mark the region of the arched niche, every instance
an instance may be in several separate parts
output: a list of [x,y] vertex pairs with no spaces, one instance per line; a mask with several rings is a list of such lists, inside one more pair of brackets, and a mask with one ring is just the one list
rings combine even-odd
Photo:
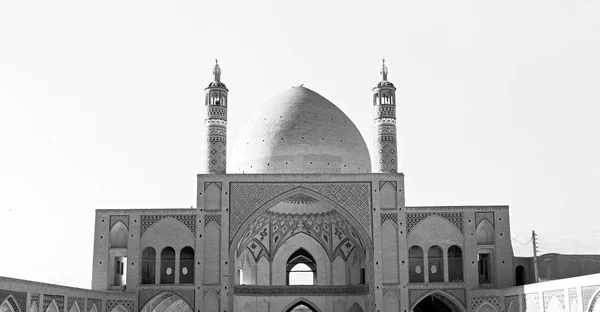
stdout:
[[171,247],[166,247],[161,251],[160,264],[160,284],[175,284],[175,269],[176,271],[175,264],[175,250]]
[[526,273],[525,269],[522,265],[518,265],[515,269],[515,286],[521,286],[526,284]]
[[141,246],[153,246],[157,251],[161,250],[165,247],[171,247],[176,250],[180,250],[187,246],[195,246],[195,239],[192,233],[182,222],[170,217],[166,217],[157,222],[145,231],[141,239]]
[[238,268],[240,276],[240,285],[255,285],[257,278],[257,264],[253,254],[250,250],[246,248],[241,254],[238,258],[237,263]]
[[448,274],[450,282],[464,282],[464,277],[463,273],[464,269],[463,258],[462,251],[459,246],[453,245],[448,248],[447,256],[448,260]]
[[363,255],[356,249],[349,255],[347,260],[348,272],[347,276],[348,284],[352,285],[363,284],[365,283],[365,277],[364,275],[365,271],[365,267]]
[[332,279],[333,285],[345,285],[347,284],[346,273],[346,261],[341,257],[343,256],[339,255],[334,259],[333,263],[332,272]]
[[428,248],[428,270],[429,282],[444,282],[444,277],[443,266],[444,268],[443,259],[443,251],[441,247],[435,245]]
[[386,182],[382,187],[380,191],[380,204],[381,208],[391,208],[395,209],[397,206],[397,192],[395,187],[392,183]]
[[140,312],[193,312],[189,302],[188,302],[177,294],[170,292],[163,292],[156,295],[144,303],[142,301],[143,306]]
[[120,305],[117,306],[110,311],[111,312],[131,312],[133,311],[129,311],[122,306]]
[[414,283],[424,283],[424,259],[423,250],[420,246],[414,245],[409,248],[409,282]]
[[156,284],[156,250],[152,247],[145,247],[142,252],[141,280],[141,284]]
[[203,255],[204,283],[209,284],[218,284],[220,281],[220,271],[221,261],[220,257],[221,253],[221,230],[215,222],[212,222],[205,226],[203,244],[204,244]]
[[485,303],[479,307],[476,312],[498,312],[493,306],[487,303]]
[[466,309],[462,303],[457,299],[451,295],[443,291],[437,290],[433,291],[425,294],[418,298],[412,305],[410,311],[415,312],[437,311],[440,312],[466,312]]
[[526,312],[540,312],[538,308],[537,304],[533,298],[529,297],[526,296]]
[[109,237],[110,248],[127,248],[128,238],[128,230],[126,225],[122,221],[118,221],[111,227]]
[[[510,303],[508,308],[507,311],[510,312],[519,312],[518,306],[514,301]],[[570,312],[574,312],[576,311],[572,311]]]
[[355,303],[351,305],[348,311],[349,312],[364,312],[364,311],[360,304],[357,303],[359,302],[355,302]]
[[92,306],[89,310],[89,312],[98,312],[98,310],[95,304],[92,304]]
[[180,280],[179,278],[180,284],[194,284],[194,269],[195,253],[193,247],[187,246],[181,250],[180,255],[180,267],[179,271]]
[[78,306],[77,302],[73,302],[69,311],[70,312],[80,312],[79,306]]
[[11,305],[9,304],[8,300],[4,300],[0,306],[0,312],[17,312],[19,311],[14,311]]
[[36,303],[32,302],[30,307],[29,312],[38,312],[38,308]]
[[[59,310],[57,304],[55,300],[52,300],[48,306],[45,312],[62,312],[60,311]],[[15,310],[14,312],[16,312]]]
[[481,222],[477,225],[476,232],[477,244],[480,245],[490,245],[494,244],[494,240],[495,233],[494,228],[491,223],[487,220],[484,219],[484,220],[479,221]]
[[546,309],[546,312],[565,312],[564,308],[562,304],[557,297],[558,296],[552,296],[550,300]]
[[[398,230],[396,224],[391,220],[387,220],[382,224],[381,234],[382,256],[383,271],[386,273],[383,276],[383,283],[396,284],[399,278],[398,273]],[[391,185],[389,182],[385,185]]]
[[[287,312],[298,312],[299,308],[307,308],[312,312],[322,312],[322,310],[315,304],[308,300],[304,298],[298,298],[287,305],[282,311]],[[305,310],[304,311],[300,310],[300,311],[304,312]]]
[[257,263],[256,268],[257,273],[255,274],[257,275],[256,282],[257,285],[269,285],[270,283],[270,264],[266,256],[262,256]]
[[286,285],[286,271],[287,261],[292,254],[301,248],[305,249],[313,258],[316,263],[316,270],[317,274],[316,283],[318,285],[329,285],[329,275],[331,271],[329,257],[327,253],[319,243],[312,237],[304,233],[298,233],[287,239],[281,246],[275,255],[272,262],[273,285]]
[[383,311],[386,312],[398,312],[400,309],[400,304],[399,299],[395,292],[393,291],[389,291],[384,295],[383,302]]
[[221,208],[221,187],[216,183],[210,183],[207,187],[205,191],[205,209],[209,211],[212,210],[220,210]]
[[220,310],[220,306],[219,297],[212,291],[208,291],[204,296],[204,310],[201,311],[204,312],[219,312]]
[[408,241],[408,245],[418,245],[426,247],[433,245],[438,245],[445,249],[452,245],[462,246],[463,242],[463,235],[456,226],[446,219],[436,215],[431,215],[417,224],[411,231],[407,239]]

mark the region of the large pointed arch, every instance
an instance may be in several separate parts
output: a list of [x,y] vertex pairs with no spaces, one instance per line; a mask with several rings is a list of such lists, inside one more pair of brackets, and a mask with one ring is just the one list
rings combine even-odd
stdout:
[[0,302],[0,306],[2,310],[2,312],[21,312],[21,308],[17,303],[17,302],[13,296],[14,295],[10,295],[2,302]]
[[13,309],[13,308],[8,302],[8,300],[4,300],[0,305],[0,312],[18,312]]
[[452,303],[462,312],[467,312],[467,310],[461,300],[453,295],[446,292],[442,290],[434,290],[430,292],[428,292],[420,296],[413,302],[411,302],[410,311],[413,311],[416,306],[424,299],[430,296],[440,296],[444,298]]
[[349,308],[348,312],[364,312],[364,310],[357,301]]
[[109,242],[110,248],[127,248],[128,238],[128,234],[129,232],[127,226],[123,222],[119,220],[110,228],[109,237]]
[[298,298],[287,305],[283,310],[285,312],[289,312],[293,311],[293,309],[301,305],[303,305],[307,307],[313,312],[322,312],[317,305],[316,305],[307,299],[303,298]]
[[193,312],[191,304],[188,300],[174,293],[166,291],[168,292],[163,292],[156,295],[147,301],[142,303],[143,307],[141,308],[140,312]]

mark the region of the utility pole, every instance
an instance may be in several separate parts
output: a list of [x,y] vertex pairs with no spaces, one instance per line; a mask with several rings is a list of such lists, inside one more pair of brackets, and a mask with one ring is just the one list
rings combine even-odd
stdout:
[[534,229],[532,232],[533,247],[533,251],[534,259],[533,257],[534,265],[534,271],[535,283],[538,283],[539,281],[538,262],[537,253],[538,249],[537,248],[536,235]]

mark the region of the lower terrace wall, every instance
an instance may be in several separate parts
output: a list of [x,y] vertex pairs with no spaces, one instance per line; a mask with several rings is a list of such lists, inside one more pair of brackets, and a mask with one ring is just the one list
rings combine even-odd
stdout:
[[119,292],[105,292],[36,282],[4,277],[0,277],[0,304],[7,300],[14,312],[46,312],[54,300],[59,312],[111,312],[116,308],[120,306],[128,312],[133,312],[138,311],[135,293]]

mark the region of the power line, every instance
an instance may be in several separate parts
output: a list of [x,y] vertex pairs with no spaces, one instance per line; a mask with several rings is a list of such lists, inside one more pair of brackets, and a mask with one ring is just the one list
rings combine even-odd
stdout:
[[524,243],[520,242],[513,237],[510,238],[514,239],[512,240],[522,245],[526,245],[532,241],[533,237],[531,237],[528,241]]

